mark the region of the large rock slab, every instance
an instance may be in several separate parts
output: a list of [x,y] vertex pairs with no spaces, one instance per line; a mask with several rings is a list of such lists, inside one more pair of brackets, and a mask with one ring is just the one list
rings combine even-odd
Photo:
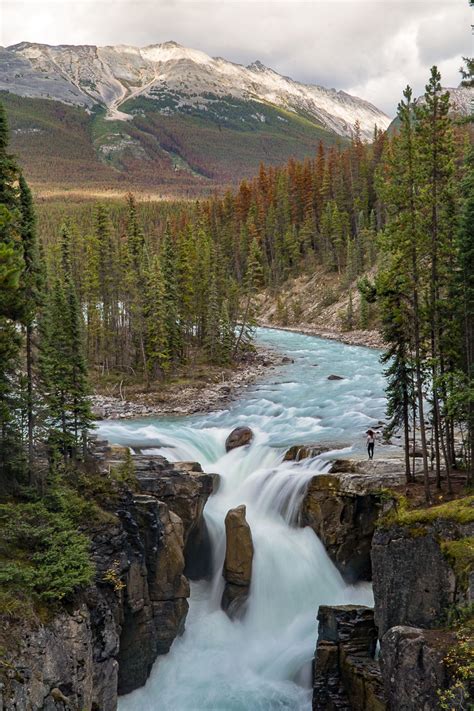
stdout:
[[374,658],[377,638],[377,632],[374,622],[373,610],[364,606],[344,605],[342,606],[321,606],[318,613],[319,631],[313,673],[313,711],[337,710],[342,711],[383,711],[385,707],[383,687],[380,669],[378,663]]
[[389,709],[395,711],[432,711],[440,709],[438,691],[449,686],[449,676],[444,660],[448,650],[456,641],[453,633],[428,630],[407,626],[394,626],[382,638],[381,666],[383,674],[385,693]]
[[253,438],[253,432],[249,427],[243,426],[234,429],[229,435],[226,440],[225,444],[226,452],[228,452],[235,448],[247,445],[251,442]]
[[184,552],[183,525],[181,519],[168,509],[167,505],[149,496],[141,495],[134,498],[135,515],[131,518],[127,516],[123,517],[125,529],[131,537],[138,534],[143,553],[138,556],[132,552],[130,566],[126,574],[123,604],[123,617],[118,658],[119,666],[118,693],[125,694],[143,685],[146,681],[157,656],[168,652],[174,639],[182,633],[188,608],[189,584],[184,575]]
[[381,638],[392,627],[402,625],[429,628],[437,626],[450,606],[466,602],[466,592],[442,547],[442,543],[474,536],[474,524],[460,524],[453,521],[436,520],[428,524],[399,525],[395,524],[377,529],[373,538],[372,553],[373,581],[375,601],[375,617]]
[[222,608],[232,617],[237,616],[248,597],[251,581],[254,550],[250,527],[246,520],[246,507],[242,505],[228,511],[225,519],[226,539],[226,551],[223,571],[223,575],[226,582],[222,599]]
[[205,504],[213,490],[215,479],[214,475],[203,472],[198,462],[179,462],[171,463],[161,456],[140,455],[133,458],[138,486],[141,492],[152,495],[166,503],[170,510],[179,516],[183,523],[183,535],[185,547],[186,575],[193,580],[210,576],[212,562],[209,537],[203,513]]
[[349,472],[341,473],[316,475],[309,482],[301,507],[301,524],[312,528],[323,543],[329,555],[347,582],[372,579],[371,551],[372,539],[379,516],[387,508],[387,497],[383,494],[380,486],[375,483],[370,475]]
[[317,443],[313,444],[302,444],[292,445],[286,452],[282,461],[293,461],[298,462],[304,459],[316,457],[326,452],[336,449],[340,449],[346,446],[339,443]]

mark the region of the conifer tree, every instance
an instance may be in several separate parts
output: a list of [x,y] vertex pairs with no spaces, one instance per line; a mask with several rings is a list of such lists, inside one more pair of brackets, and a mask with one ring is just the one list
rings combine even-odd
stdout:
[[425,495],[427,501],[431,500],[429,477],[424,395],[425,382],[424,371],[424,354],[422,308],[423,281],[420,267],[427,251],[426,239],[423,232],[421,221],[419,157],[414,124],[414,111],[411,88],[407,87],[404,92],[404,98],[398,106],[398,115],[400,122],[400,133],[392,140],[391,147],[386,153],[386,161],[380,191],[387,207],[387,219],[385,247],[389,256],[396,253],[397,259],[392,268],[398,270],[393,276],[405,291],[400,294],[407,309],[406,320],[409,324],[410,340],[410,348],[413,352],[414,375],[419,421],[422,455]]
[[35,426],[35,402],[36,398],[34,393],[35,377],[34,335],[37,324],[38,313],[42,303],[45,284],[45,271],[38,244],[36,230],[36,219],[31,192],[22,174],[19,179],[20,227],[20,232],[24,264],[20,283],[22,303],[21,322],[25,329],[26,392],[27,441],[28,445],[28,466],[31,483],[33,478],[34,434]]
[[80,307],[72,277],[70,254],[70,232],[65,225],[62,231],[61,271],[47,297],[40,325],[41,335],[41,346],[39,354],[39,368],[43,395],[47,411],[47,420],[50,444],[61,451],[65,459],[78,456],[81,441],[92,422],[88,392],[87,368],[83,350],[82,323]]
[[463,200],[458,233],[458,248],[457,252],[459,268],[456,272],[459,297],[459,318],[461,326],[461,339],[459,364],[463,376],[455,380],[457,387],[451,388],[450,398],[457,422],[466,422],[467,430],[466,443],[468,482],[471,486],[474,482],[474,148],[471,147],[466,159],[466,172],[462,182],[462,196]]
[[183,357],[183,345],[181,328],[180,313],[179,294],[177,282],[177,263],[175,247],[168,225],[163,238],[161,257],[161,262],[164,286],[164,299],[166,319],[166,327],[168,350],[171,363],[175,366],[179,365],[182,361]]
[[416,108],[416,129],[419,159],[420,187],[420,198],[419,209],[422,216],[422,228],[426,235],[426,243],[429,247],[430,277],[427,297],[429,314],[429,336],[431,351],[432,389],[432,417],[434,432],[434,440],[436,475],[437,486],[440,487],[441,473],[440,443],[443,450],[449,484],[450,465],[449,448],[442,425],[439,385],[439,375],[444,372],[445,358],[443,343],[443,334],[451,318],[445,323],[441,299],[446,296],[447,283],[450,279],[449,268],[449,255],[453,248],[449,209],[451,192],[451,179],[454,167],[454,149],[450,115],[449,93],[442,91],[440,73],[434,65],[424,96],[424,102]]
[[17,459],[18,432],[15,427],[14,383],[18,372],[19,360],[20,338],[16,324],[21,315],[22,304],[21,283],[21,275],[24,269],[24,263],[20,239],[20,220],[19,199],[16,183],[18,172],[15,162],[8,152],[8,128],[4,108],[0,103],[0,474],[7,476],[15,471],[14,463]]
[[147,380],[158,378],[162,380],[170,368],[170,357],[166,325],[165,291],[161,266],[159,256],[155,255],[146,272],[146,282],[144,307],[145,329],[145,343],[147,370]]

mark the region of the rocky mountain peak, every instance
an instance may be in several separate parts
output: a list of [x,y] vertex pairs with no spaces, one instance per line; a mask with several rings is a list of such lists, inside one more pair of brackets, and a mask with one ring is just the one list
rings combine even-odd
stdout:
[[221,58],[213,58],[201,50],[185,47],[171,40],[162,43],[139,47],[120,45],[101,47],[89,45],[62,45],[54,46],[23,42],[4,49],[0,71],[0,88],[25,97],[54,99],[70,104],[91,108],[95,105],[103,105],[107,110],[109,118],[124,120],[131,117],[119,107],[127,101],[141,97],[156,102],[158,96],[161,109],[168,114],[192,110],[196,105],[205,106],[214,101],[228,101],[230,97],[241,102],[258,102],[299,115],[340,136],[350,136],[355,122],[359,122],[364,137],[371,139],[375,123],[382,130],[390,123],[389,118],[374,106],[364,100],[330,89],[301,83],[279,74],[258,60],[246,67]]

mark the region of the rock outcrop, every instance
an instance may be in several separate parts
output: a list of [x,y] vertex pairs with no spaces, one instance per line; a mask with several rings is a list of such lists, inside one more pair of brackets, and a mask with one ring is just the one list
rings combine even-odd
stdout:
[[125,572],[125,586],[123,591],[120,641],[117,659],[119,664],[118,693],[125,694],[143,685],[146,681],[157,656],[168,652],[174,639],[183,631],[188,607],[189,585],[184,575],[184,552],[183,525],[181,519],[169,509],[167,505],[151,496],[138,495],[133,498],[134,511],[122,509],[119,513],[130,547],[128,551],[128,568]]
[[238,427],[233,430],[226,439],[225,446],[227,453],[233,449],[250,444],[253,438],[253,432],[249,427],[243,426],[242,427]]
[[442,631],[427,630],[406,626],[394,626],[384,636],[382,642],[381,665],[388,708],[392,711],[412,711],[416,709],[422,711],[432,711],[439,708],[438,690],[445,688],[449,685],[449,676],[444,660],[447,651],[456,641],[453,633]]
[[390,711],[410,711],[415,708],[430,711],[440,708],[438,692],[447,689],[453,682],[459,695],[465,693],[472,683],[471,679],[449,679],[454,667],[447,666],[445,659],[452,649],[459,645],[453,632],[445,629],[449,610],[463,608],[474,600],[474,591],[472,583],[472,544],[474,533],[474,522],[469,522],[472,504],[466,498],[465,503],[453,502],[430,509],[423,509],[391,514],[382,526],[377,529],[373,539],[372,555],[374,576],[375,618],[381,641],[381,664],[387,701]]
[[[204,473],[198,462],[168,462],[164,457],[157,455],[153,456],[141,454],[133,457],[136,479],[141,492],[155,497],[166,504],[172,512],[179,516],[183,524],[183,534],[185,550],[185,575],[193,580],[207,577],[210,573],[212,564],[209,537],[203,513],[204,507],[214,487],[214,475]],[[117,464],[112,461],[111,465]]]
[[293,461],[298,462],[304,459],[311,458],[318,456],[333,449],[341,449],[342,445],[339,443],[320,443],[316,444],[303,444],[291,446],[286,452],[282,461]]
[[392,461],[376,460],[377,468],[373,467],[371,462],[356,462],[349,460],[341,460],[333,464],[331,473],[317,475],[310,480],[301,506],[301,524],[312,528],[323,543],[329,555],[347,582],[372,579],[371,546],[376,523],[381,513],[391,505],[391,499],[382,491],[388,484],[397,485],[401,483],[399,460],[396,459],[398,470]]
[[377,632],[374,622],[373,610],[366,607],[351,605],[342,606],[321,606],[318,613],[319,629],[313,676],[313,711],[383,711],[385,707],[383,687],[380,669],[378,663],[374,658],[377,639]]
[[373,579],[375,602],[375,617],[381,639],[393,626],[404,625],[426,628],[437,626],[450,606],[464,603],[472,593],[463,585],[446,552],[450,542],[474,535],[474,523],[464,524],[440,519],[428,524],[413,524],[409,526],[392,525],[377,529],[374,536],[372,549]]
[[[184,573],[186,544],[201,524],[204,504],[212,488],[212,477],[203,473],[196,464],[170,464],[161,457],[136,457],[137,491],[122,491],[116,503],[110,502],[107,522],[89,527],[87,531],[91,538],[91,555],[96,567],[95,582],[46,621],[11,622],[4,632],[9,640],[8,651],[0,667],[0,709],[7,711],[116,711],[118,693],[127,693],[144,684],[157,657],[168,652],[173,641],[183,630],[188,607],[189,585]],[[97,442],[93,452],[103,477],[107,477],[110,468],[122,463],[125,449],[108,447],[106,443]],[[173,490],[177,498],[173,504]]]
[[246,507],[242,505],[228,511],[225,519],[226,539],[226,551],[223,572],[225,586],[222,598],[222,607],[230,617],[234,617],[242,613],[243,607],[248,597],[251,581],[253,556],[254,552],[251,531],[246,519]]

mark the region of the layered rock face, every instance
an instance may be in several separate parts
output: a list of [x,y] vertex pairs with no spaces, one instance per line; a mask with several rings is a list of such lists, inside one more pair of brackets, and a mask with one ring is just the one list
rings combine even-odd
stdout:
[[410,525],[388,525],[377,530],[374,536],[372,553],[374,576],[375,618],[381,641],[380,659],[388,707],[393,711],[410,711],[415,708],[430,711],[440,708],[438,693],[450,685],[449,671],[444,661],[447,654],[456,642],[455,635],[441,628],[448,610],[454,606],[463,606],[474,600],[474,590],[470,579],[465,570],[459,570],[449,554],[450,546],[471,538],[474,534],[474,523],[463,523],[439,518],[427,523],[414,523]]
[[205,504],[214,487],[214,475],[204,473],[197,462],[179,462],[171,463],[161,456],[138,455],[134,457],[135,472],[139,488],[144,493],[150,494],[167,504],[170,510],[179,516],[183,524],[183,534],[185,550],[185,574],[192,579],[199,579],[210,575],[212,563],[209,537],[203,513]]
[[333,449],[341,448],[341,444],[337,443],[332,444],[328,443],[329,444],[303,444],[291,446],[285,453],[283,461],[293,461],[298,462],[304,459],[311,458],[318,456],[325,452],[329,451]]
[[376,522],[380,515],[391,503],[381,491],[385,486],[401,484],[399,460],[377,460],[373,462],[355,462],[351,460],[339,460],[332,465],[331,473],[315,476],[309,483],[301,508],[301,524],[312,528],[323,543],[329,555],[347,582],[353,582],[372,579],[371,546]]
[[444,660],[447,650],[456,643],[454,634],[405,626],[394,626],[383,636],[383,651],[381,663],[388,708],[395,711],[411,711],[415,709],[422,711],[432,711],[439,708],[438,689],[447,688],[449,681],[449,677]]
[[[157,657],[168,652],[173,641],[183,630],[188,607],[189,585],[184,573],[186,537],[201,526],[202,510],[212,487],[212,477],[202,473],[198,465],[183,465],[181,469],[160,457],[137,457],[137,480],[142,493],[128,492],[115,508],[116,520],[91,530],[91,555],[97,570],[95,583],[46,623],[12,625],[7,634],[17,642],[10,644],[4,686],[0,690],[0,710],[5,711],[61,711],[68,710],[93,711],[116,711],[118,693],[127,693],[144,684]],[[94,454],[105,477],[111,466],[122,462],[123,450],[97,443]],[[172,481],[176,492],[175,508],[181,512],[182,518],[172,507]],[[168,494],[167,502],[158,497]],[[161,482],[156,482],[158,472]]]
[[374,622],[373,610],[363,606],[346,605],[342,606],[321,606],[318,613],[319,629],[313,676],[313,711],[383,711],[385,707],[382,679],[378,663],[374,660],[377,638],[377,632]]
[[253,556],[254,552],[251,530],[246,520],[246,507],[242,505],[228,511],[225,519],[226,539],[226,552],[223,571],[223,575],[226,582],[222,598],[222,607],[230,617],[238,616],[242,612],[244,604],[248,597],[251,581]]
[[119,665],[118,684],[118,693],[123,695],[145,684],[157,655],[167,653],[176,636],[182,632],[188,608],[189,584],[184,575],[184,552],[183,525],[181,519],[162,502],[151,496],[137,495],[133,501],[135,511],[119,511],[121,520],[131,546],[128,550],[128,568],[125,573],[125,587],[123,592],[120,643],[117,657]]
[[438,625],[446,610],[452,605],[465,602],[469,592],[462,587],[454,569],[443,551],[443,543],[474,535],[474,524],[463,525],[448,521],[438,520],[428,525],[406,526],[391,526],[377,530],[374,536],[372,554],[374,573],[375,614],[380,636],[384,635],[387,630],[396,625],[410,625],[428,628]]

